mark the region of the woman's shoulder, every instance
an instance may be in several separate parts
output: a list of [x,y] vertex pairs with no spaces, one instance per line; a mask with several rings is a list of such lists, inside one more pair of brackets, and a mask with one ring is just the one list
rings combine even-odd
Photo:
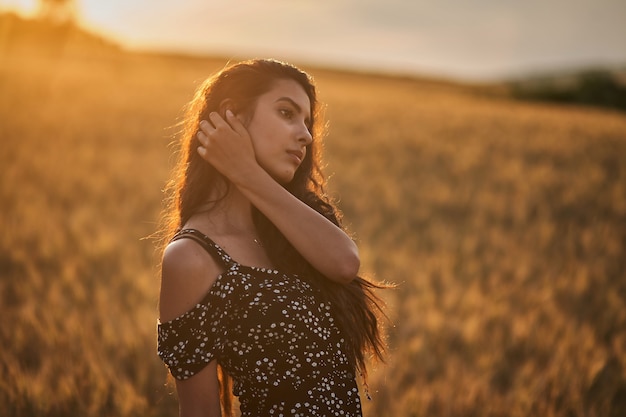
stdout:
[[191,239],[179,239],[170,242],[166,247],[163,253],[162,266],[162,272],[172,274],[176,277],[189,274],[194,275],[199,272],[206,271],[207,267],[213,267],[219,269],[219,266],[200,244]]
[[198,243],[190,239],[179,239],[168,244],[163,255],[161,270],[160,318],[161,322],[172,320],[189,310],[203,298],[210,289],[223,269]]

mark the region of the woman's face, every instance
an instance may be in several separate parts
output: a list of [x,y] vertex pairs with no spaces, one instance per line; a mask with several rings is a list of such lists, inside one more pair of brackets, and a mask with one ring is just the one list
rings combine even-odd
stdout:
[[306,146],[312,142],[312,137],[309,130],[311,126],[310,101],[304,89],[295,81],[288,79],[275,81],[273,88],[257,98],[253,114],[247,126],[255,152],[257,161],[275,180],[282,184],[287,184],[292,180],[297,169],[303,161],[306,154]]

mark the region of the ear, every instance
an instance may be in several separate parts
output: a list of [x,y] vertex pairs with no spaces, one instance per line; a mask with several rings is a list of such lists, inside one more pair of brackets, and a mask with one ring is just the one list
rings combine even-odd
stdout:
[[221,101],[219,106],[218,111],[222,118],[226,119],[226,111],[229,110],[237,117],[241,123],[247,126],[250,120],[250,116],[249,111],[241,109],[234,100],[228,98]]
[[227,110],[232,110],[230,111],[237,115],[237,109],[235,105],[234,100],[233,100],[229,98],[222,100],[222,101],[219,106],[219,113],[221,117],[225,119],[225,115]]

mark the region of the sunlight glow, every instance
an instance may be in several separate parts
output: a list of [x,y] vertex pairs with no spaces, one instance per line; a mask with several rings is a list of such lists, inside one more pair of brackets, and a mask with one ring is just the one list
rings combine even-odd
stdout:
[[[554,0],[539,6],[531,2],[502,2],[498,0],[475,0],[474,6],[462,5],[455,0],[442,0],[437,3],[400,0],[336,0],[332,1],[304,0],[293,2],[282,0],[209,0],[105,0],[75,0],[76,16],[81,26],[133,49],[221,55],[232,57],[267,56],[310,64],[394,73],[429,74],[467,79],[493,79],[526,73],[530,71],[595,66],[623,65],[626,59],[623,41],[626,37],[626,2],[611,0],[572,3],[568,0]],[[0,0],[0,10],[18,11],[22,15],[35,15],[39,0]],[[559,14],[566,6],[568,16]]]
[[37,7],[37,0],[2,0],[0,3],[0,11],[12,11],[25,16],[30,16],[35,14]]

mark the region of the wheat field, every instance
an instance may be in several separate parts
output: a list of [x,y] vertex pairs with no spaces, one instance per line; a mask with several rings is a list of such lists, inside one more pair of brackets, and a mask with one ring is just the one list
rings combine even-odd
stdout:
[[[424,79],[406,79],[312,69],[330,122],[325,145],[329,190],[344,212],[344,219],[360,245],[364,273],[399,285],[385,293],[390,321],[387,363],[371,365],[369,384],[372,401],[365,400],[365,416],[568,416],[624,416],[626,411],[626,114],[587,108],[521,103],[471,87]],[[157,229],[163,190],[172,162],[172,145],[184,106],[201,80],[226,64],[226,60],[118,52],[82,54],[66,50],[37,53],[18,52],[0,58],[0,205],[0,314],[4,323],[0,328],[0,416],[176,416],[177,405],[173,387],[156,353],[158,254],[152,235]]]

